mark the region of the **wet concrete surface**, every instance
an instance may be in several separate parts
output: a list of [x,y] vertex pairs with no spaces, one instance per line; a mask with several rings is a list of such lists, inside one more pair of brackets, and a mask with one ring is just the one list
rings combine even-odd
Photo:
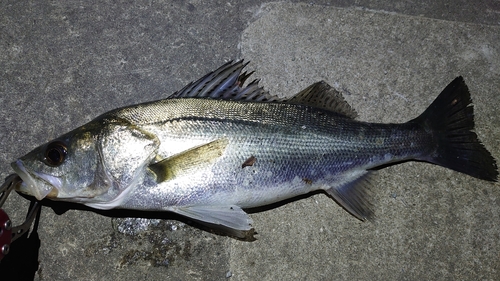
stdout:
[[[475,3],[467,1],[427,1],[416,3],[405,1],[332,1],[263,3],[250,1],[203,2],[199,1],[57,2],[5,1],[0,4],[0,109],[1,173],[3,177],[13,172],[9,163],[39,145],[88,121],[102,113],[120,106],[160,99],[229,60],[243,58],[252,62],[248,67],[270,92],[282,96],[289,96],[316,81],[323,80],[339,89],[359,114],[358,119],[373,122],[404,122],[419,115],[452,79],[461,74],[469,87],[475,107],[476,133],[498,161],[500,154],[500,117],[498,113],[500,76],[500,6],[494,0]],[[325,195],[318,194],[251,215],[258,233],[256,242],[244,242],[195,227],[187,220],[176,217],[148,218],[129,218],[127,213],[98,213],[86,210],[43,207],[38,230],[41,245],[38,252],[39,269],[33,273],[37,280],[236,280],[500,280],[499,244],[500,186],[428,164],[411,162],[380,170],[374,180],[377,221],[361,223]],[[25,198],[12,194],[4,208],[16,223],[23,220],[28,204]],[[19,263],[19,268],[29,271],[36,258]],[[28,257],[37,247],[30,244],[23,249]],[[10,268],[0,267],[2,275]]]

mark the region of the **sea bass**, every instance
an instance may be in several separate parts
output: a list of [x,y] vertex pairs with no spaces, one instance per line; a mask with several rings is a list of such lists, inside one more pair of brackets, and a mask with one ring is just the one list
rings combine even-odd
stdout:
[[411,160],[425,161],[455,170],[483,180],[497,181],[498,173],[495,160],[478,139],[474,132],[473,109],[468,89],[462,77],[455,78],[419,117],[402,124],[384,124],[355,121],[356,112],[345,102],[340,93],[322,81],[313,84],[289,99],[281,99],[268,93],[258,85],[258,81],[244,83],[252,73],[243,72],[246,63],[239,61],[226,64],[164,99],[116,109],[104,114],[76,129],[38,147],[11,165],[24,182],[16,188],[21,192],[41,200],[45,198],[79,203],[98,209],[120,208],[147,211],[171,211],[209,225],[222,226],[240,234],[253,230],[252,221],[244,209],[262,206],[318,190],[323,190],[355,217],[365,221],[374,215],[370,201],[369,179],[373,169],[393,163]]

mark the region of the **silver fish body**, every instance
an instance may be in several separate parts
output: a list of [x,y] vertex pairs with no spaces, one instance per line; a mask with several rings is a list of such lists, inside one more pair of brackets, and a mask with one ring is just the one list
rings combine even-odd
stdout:
[[[220,156],[208,165],[196,163],[183,174],[158,184],[154,177],[146,178],[147,184],[140,185],[125,206],[134,208],[149,209],[152,197],[157,199],[152,202],[161,202],[156,208],[199,204],[210,205],[224,202],[244,208],[261,206],[315,190],[335,187],[366,174],[368,169],[394,161],[416,158],[428,153],[430,135],[410,124],[393,125],[358,122],[334,113],[297,105],[235,102],[219,100],[187,99],[164,103],[164,108],[174,114],[160,123],[128,117],[135,114],[128,109],[116,113],[142,129],[156,135],[162,142],[157,153],[164,159],[201,145],[221,141]],[[243,162],[253,156],[256,162],[250,166],[242,167]],[[182,102],[183,112],[178,112],[178,102]],[[147,105],[135,110],[148,112]]]
[[419,117],[404,124],[379,124],[354,121],[354,113],[337,92],[323,82],[315,83],[289,100],[281,100],[264,92],[255,82],[242,86],[249,74],[241,73],[244,63],[238,62],[227,64],[166,99],[113,110],[37,149],[12,164],[24,182],[18,190],[40,199],[45,198],[81,203],[97,209],[117,208],[158,211],[171,211],[211,225],[219,225],[238,231],[251,231],[251,220],[242,209],[262,206],[316,190],[324,190],[348,211],[363,220],[372,216],[369,200],[369,177],[372,169],[386,164],[408,160],[421,160],[444,166],[482,179],[495,181],[498,174],[495,161],[473,133],[472,109],[467,88],[460,77],[451,83],[428,109]]

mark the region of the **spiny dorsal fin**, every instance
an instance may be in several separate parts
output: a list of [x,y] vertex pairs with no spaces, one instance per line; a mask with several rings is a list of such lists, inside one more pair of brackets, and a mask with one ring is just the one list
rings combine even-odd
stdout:
[[241,60],[235,63],[231,61],[227,63],[196,81],[188,84],[184,88],[168,97],[169,98],[207,98],[242,101],[281,101],[280,98],[271,95],[261,87],[258,84],[258,80],[254,80],[244,87],[243,86],[245,82],[253,72],[248,73],[244,71],[242,74],[242,69],[248,64]]
[[313,84],[300,92],[289,100],[271,95],[258,85],[259,80],[254,80],[243,87],[245,82],[253,72],[242,72],[242,69],[248,64],[241,60],[234,63],[230,61],[196,81],[188,84],[184,88],[168,97],[169,98],[207,98],[240,101],[281,102],[306,105],[332,111],[354,119],[358,115],[344,99],[341,94],[325,82],[321,81]]
[[340,93],[324,81],[320,81],[313,84],[303,90],[286,102],[288,103],[299,104],[315,107],[338,113],[351,118],[355,118],[357,115],[356,111],[348,104]]
[[215,162],[216,159],[222,155],[228,143],[228,139],[219,139],[208,143],[192,148],[158,162],[150,165],[149,169],[156,175],[158,183],[172,179],[180,175],[190,174],[192,171],[200,169]]

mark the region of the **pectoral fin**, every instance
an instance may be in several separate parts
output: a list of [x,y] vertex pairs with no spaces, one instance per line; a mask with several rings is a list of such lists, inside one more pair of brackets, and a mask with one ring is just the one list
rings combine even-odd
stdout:
[[218,139],[203,145],[195,147],[158,162],[150,165],[149,169],[156,175],[158,183],[169,180],[181,175],[185,175],[192,171],[202,169],[209,165],[213,164],[223,153],[228,143],[228,139]]

